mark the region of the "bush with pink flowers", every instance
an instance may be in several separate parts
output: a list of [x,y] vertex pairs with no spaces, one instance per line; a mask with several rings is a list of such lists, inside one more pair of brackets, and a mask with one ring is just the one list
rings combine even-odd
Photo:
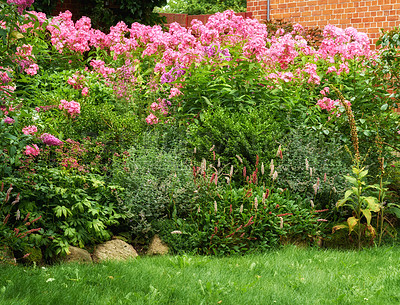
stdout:
[[[379,51],[372,51],[367,35],[353,28],[341,29],[331,25],[325,26],[318,46],[308,31],[298,24],[269,31],[271,27],[252,19],[246,19],[229,11],[212,15],[206,24],[195,19],[187,29],[174,22],[166,31],[160,26],[147,26],[137,23],[129,25],[119,21],[108,33],[92,28],[90,18],[83,17],[74,22],[71,13],[67,11],[49,19],[41,13],[24,10],[31,2],[14,2],[10,4],[2,3],[4,38],[0,45],[0,182],[13,183],[26,193],[21,201],[25,209],[38,209],[45,220],[52,212],[59,216],[52,224],[41,224],[48,231],[36,241],[51,254],[64,251],[69,243],[81,246],[107,238],[111,234],[107,226],[116,224],[124,204],[121,187],[111,184],[115,172],[124,170],[125,152],[151,135],[159,136],[158,148],[170,152],[179,147],[185,157],[197,150],[190,162],[196,167],[212,151],[214,169],[221,161],[241,169],[232,174],[230,187],[242,188],[255,179],[260,187],[274,181],[269,187],[286,189],[317,207],[332,209],[336,197],[322,198],[314,194],[313,186],[324,179],[323,170],[328,169],[333,173],[343,173],[351,167],[351,158],[344,158],[345,147],[354,147],[354,131],[350,133],[347,108],[352,110],[358,138],[358,147],[364,163],[376,175],[382,174],[393,157],[392,150],[398,150],[399,130],[398,116],[392,110],[396,107],[397,95],[391,96],[388,89],[397,90],[385,76],[385,68]],[[292,144],[300,139],[294,135],[300,135],[305,145],[312,142],[319,157],[314,156],[314,176],[309,174],[304,188],[293,186],[293,181],[299,181],[298,156],[299,150]],[[283,160],[271,175],[259,176],[260,164],[266,165],[276,158]],[[93,229],[94,238],[83,233],[85,226]],[[41,192],[46,192],[43,205],[38,202]],[[332,181],[327,192],[336,189]],[[334,162],[333,157],[343,158],[342,162]],[[142,211],[133,211],[136,220]],[[170,218],[177,215],[183,214],[167,213]],[[332,212],[333,217],[343,216]]]

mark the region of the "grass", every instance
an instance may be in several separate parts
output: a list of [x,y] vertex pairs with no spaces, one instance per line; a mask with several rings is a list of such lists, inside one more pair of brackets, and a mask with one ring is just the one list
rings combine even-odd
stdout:
[[310,249],[303,249],[291,246],[257,255],[237,256],[223,258],[186,256],[144,257],[131,261],[118,263],[114,262],[92,265],[67,264],[48,267],[29,267],[1,266],[0,289],[0,304],[25,304],[29,305],[44,304],[170,304],[316,304],[400,304],[400,249],[383,247],[365,250],[359,252]]

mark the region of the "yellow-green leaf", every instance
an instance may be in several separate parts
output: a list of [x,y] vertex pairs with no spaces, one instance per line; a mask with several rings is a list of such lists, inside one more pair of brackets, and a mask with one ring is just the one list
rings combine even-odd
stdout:
[[369,225],[367,227],[368,230],[371,234],[373,238],[375,238],[376,232],[373,226]]
[[357,218],[353,217],[349,217],[347,220],[348,225],[349,229],[349,235],[353,230],[354,228],[357,224],[359,220]]
[[368,170],[363,170],[365,171],[361,171],[359,175],[360,180],[361,179],[367,175],[368,174]]
[[344,178],[349,182],[354,185],[358,185],[357,180],[356,178],[349,176],[345,175]]
[[371,217],[372,217],[371,215],[371,211],[368,209],[361,209],[361,210],[363,214],[367,220],[367,225],[370,225]]
[[12,37],[17,39],[21,39],[24,38],[23,34],[19,33],[21,32],[16,31],[12,31],[11,34]]
[[347,202],[347,198],[346,198],[339,200],[336,204],[336,206],[337,208],[342,206]]
[[347,190],[345,193],[345,199],[346,199],[352,195],[353,193],[353,191],[351,190]]
[[373,197],[364,197],[364,199],[367,203],[368,205],[368,209],[374,212],[379,212],[380,208],[380,206],[377,202],[377,198]]
[[341,225],[337,225],[332,228],[332,234],[336,232],[337,230],[345,228],[347,228],[349,227],[345,224],[339,224]]

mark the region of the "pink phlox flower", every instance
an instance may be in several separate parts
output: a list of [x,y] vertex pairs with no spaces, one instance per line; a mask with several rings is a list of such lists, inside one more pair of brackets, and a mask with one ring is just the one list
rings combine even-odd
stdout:
[[325,96],[327,94],[329,94],[330,90],[330,88],[329,87],[325,87],[320,91],[320,95],[321,94]]
[[35,144],[31,145],[33,146],[26,145],[25,149],[24,154],[28,156],[38,156],[40,152],[40,151],[39,147]]
[[29,7],[33,4],[34,0],[7,0],[7,3],[10,4],[16,5],[18,9],[18,13],[21,14],[22,14],[25,9]]
[[82,90],[82,92],[81,92],[83,96],[87,96],[89,92],[89,88],[88,87],[84,87]]
[[146,119],[146,122],[151,125],[153,124],[157,124],[159,121],[157,117],[152,113],[150,113]]
[[171,88],[169,97],[170,99],[176,96],[182,95],[183,93],[177,88]]
[[80,105],[79,103],[75,101],[71,101],[69,102],[65,100],[61,100],[59,105],[59,109],[62,110],[62,109],[66,110],[71,117],[74,118],[79,114],[80,114]]
[[319,84],[321,80],[316,71],[317,69],[317,65],[315,64],[307,63],[304,68],[303,71],[309,74],[309,77],[307,81],[309,83]]
[[3,119],[4,123],[9,124],[14,124],[15,122],[16,121],[12,118],[7,116]]
[[50,146],[58,146],[62,144],[63,144],[63,142],[54,136],[48,133],[45,133],[40,137],[43,143]]
[[327,97],[323,97],[322,99],[318,100],[317,104],[320,108],[324,110],[324,109],[330,112],[334,109],[340,104],[339,100],[333,100]]
[[25,127],[22,129],[22,132],[26,135],[30,135],[28,134],[32,135],[38,131],[37,127],[34,125],[30,125]]

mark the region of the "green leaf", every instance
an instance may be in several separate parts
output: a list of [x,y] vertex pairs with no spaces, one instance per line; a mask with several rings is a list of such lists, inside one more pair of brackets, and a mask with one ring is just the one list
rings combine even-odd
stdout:
[[211,102],[207,97],[203,96],[201,97],[205,100],[206,104],[210,106],[211,107],[212,107],[212,103]]
[[338,208],[342,206],[346,203],[348,199],[346,198],[340,200],[336,203],[336,207]]
[[357,186],[358,184],[357,179],[351,176],[349,176],[345,175],[344,178],[349,182],[352,184]]
[[368,170],[363,170],[365,171],[361,171],[359,174],[359,178],[361,179],[365,177],[368,173]]
[[388,104],[383,104],[385,105],[382,105],[380,109],[383,111],[387,110],[388,108]]

